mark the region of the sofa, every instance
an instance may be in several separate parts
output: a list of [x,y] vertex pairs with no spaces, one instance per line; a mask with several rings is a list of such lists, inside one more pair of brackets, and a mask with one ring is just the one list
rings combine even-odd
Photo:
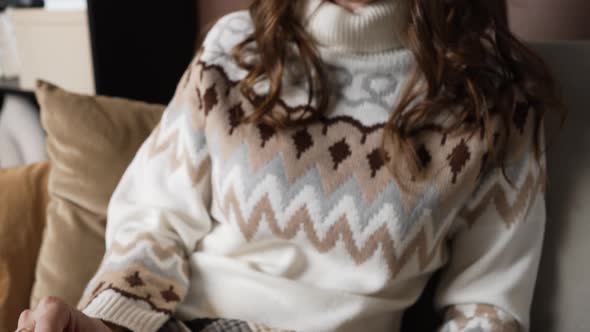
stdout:
[[[0,170],[0,332],[13,331],[20,311],[36,304],[42,296],[57,295],[75,306],[85,285],[96,269],[104,252],[105,211],[108,199],[125,168],[142,142],[158,122],[163,109],[163,105],[153,105],[113,98],[85,96],[72,94],[42,81],[37,88],[37,97],[42,109],[42,124],[47,133],[49,161],[18,168]],[[548,118],[546,132],[548,148],[546,152],[549,176],[547,191],[547,225],[545,243],[532,310],[532,331],[547,331],[570,332],[585,331],[590,328],[590,315],[586,314],[590,299],[590,240],[590,173],[590,42],[556,42],[533,45],[551,67],[558,80],[569,114],[564,127],[560,128],[558,118]],[[426,331],[434,325],[430,301],[433,283],[403,323],[405,331]]]

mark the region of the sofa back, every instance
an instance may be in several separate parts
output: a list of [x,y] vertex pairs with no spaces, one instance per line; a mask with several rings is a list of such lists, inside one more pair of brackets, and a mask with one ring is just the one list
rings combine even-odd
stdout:
[[590,326],[590,317],[588,313],[590,302],[590,221],[590,41],[584,42],[559,42],[536,44],[532,45],[549,65],[561,86],[561,90],[569,114],[564,128],[558,133],[559,122],[554,118],[548,118],[546,134],[550,145],[547,155],[549,181],[547,191],[547,208],[548,215],[544,249],[534,299],[531,330],[536,332],[553,331],[568,332],[587,331]]

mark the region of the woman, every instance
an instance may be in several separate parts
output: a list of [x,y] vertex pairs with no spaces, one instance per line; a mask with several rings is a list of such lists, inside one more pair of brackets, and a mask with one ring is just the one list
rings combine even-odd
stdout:
[[526,331],[544,229],[544,166],[542,152],[542,117],[555,101],[551,82],[541,61],[509,33],[502,2],[482,0],[333,0],[254,0],[249,12],[239,12],[224,17],[213,27],[195,61],[189,66],[161,123],[136,156],[111,200],[107,233],[107,256],[81,302],[82,313],[49,298],[36,311],[22,313],[19,329],[41,331],[178,330],[213,331],[398,331],[404,311],[415,302],[432,274],[442,271],[434,304],[444,318],[440,331]]

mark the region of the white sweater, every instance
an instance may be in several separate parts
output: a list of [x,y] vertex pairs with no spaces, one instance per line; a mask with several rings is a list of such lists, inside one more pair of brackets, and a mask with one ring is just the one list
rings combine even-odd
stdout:
[[[96,276],[89,285],[83,303],[85,313],[137,331],[157,331],[171,316],[183,322],[199,318],[231,318],[279,329],[303,331],[384,332],[398,331],[404,311],[416,301],[432,274],[443,268],[435,305],[446,316],[440,331],[514,331],[528,329],[529,311],[538,266],[545,221],[543,162],[538,163],[532,150],[533,116],[525,112],[525,121],[516,121],[506,170],[512,186],[497,167],[482,173],[487,143],[478,135],[471,137],[434,133],[421,137],[426,176],[424,181],[394,178],[376,149],[381,146],[383,129],[415,60],[391,33],[396,10],[394,1],[379,1],[352,13],[328,2],[318,7],[319,0],[308,0],[306,11],[307,27],[320,46],[321,55],[334,87],[328,115],[314,123],[298,128],[278,130],[263,124],[240,124],[238,119],[253,111],[252,102],[241,93],[238,83],[247,73],[236,65],[230,51],[253,30],[248,12],[231,13],[216,24],[183,79],[160,124],[139,151],[112,198],[108,214],[107,255]],[[286,84],[280,108],[291,111],[306,104],[305,88]],[[264,93],[265,85],[260,84],[258,93]]]

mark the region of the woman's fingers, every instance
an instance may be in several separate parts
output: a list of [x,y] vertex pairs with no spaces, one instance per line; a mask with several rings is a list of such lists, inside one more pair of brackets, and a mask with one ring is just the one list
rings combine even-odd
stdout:
[[49,297],[42,300],[34,311],[27,310],[22,313],[19,319],[18,330],[28,328],[35,332],[112,332],[107,326],[99,320],[88,317],[81,312],[56,298]]
[[35,321],[33,316],[33,312],[30,310],[24,310],[19,317],[17,330],[27,328],[34,328],[35,324]]
[[49,297],[41,301],[33,314],[35,322],[35,332],[61,332],[65,331],[69,324],[72,309],[66,304],[55,298]]

